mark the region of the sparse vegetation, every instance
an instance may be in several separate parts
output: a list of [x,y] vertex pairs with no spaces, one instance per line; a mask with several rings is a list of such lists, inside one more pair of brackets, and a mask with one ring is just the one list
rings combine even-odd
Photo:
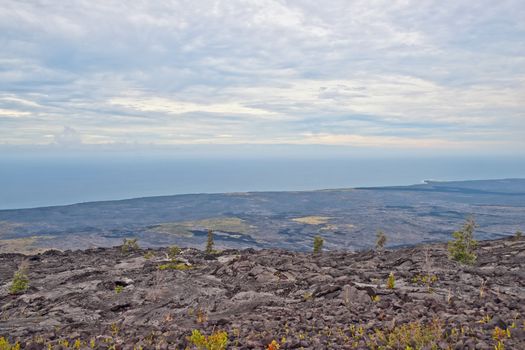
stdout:
[[305,292],[303,295],[304,302],[305,301],[309,301],[313,299],[313,294],[309,292]]
[[473,239],[473,234],[476,226],[475,222],[473,218],[468,218],[461,229],[453,233],[454,240],[449,242],[448,249],[451,259],[464,264],[473,264],[476,260],[477,256],[475,252],[477,245],[477,241]]
[[27,262],[23,262],[20,266],[18,270],[14,273],[11,285],[9,288],[9,293],[14,295],[15,294],[22,294],[28,289],[29,285],[29,278],[27,274],[27,270],[28,266]]
[[132,238],[134,239],[124,239],[121,248],[122,252],[126,253],[131,251],[135,251],[140,249],[136,238]]
[[184,263],[173,262],[169,262],[171,263],[159,265],[158,268],[160,270],[176,270],[183,271],[187,270],[192,269],[192,266]]
[[10,343],[6,338],[2,337],[0,337],[0,350],[18,350],[20,349],[20,345],[18,342],[12,345]]
[[227,348],[228,340],[228,334],[223,331],[217,331],[208,336],[204,335],[198,330],[193,330],[189,340],[194,347],[198,350],[224,350]]
[[266,350],[278,350],[280,349],[280,345],[279,344],[276,340],[272,340],[270,344],[269,343]]
[[517,230],[514,237],[516,241],[517,240],[520,240],[522,238],[523,234],[523,232],[519,230]]
[[387,288],[390,289],[394,289],[395,287],[395,277],[393,273],[394,272],[390,272],[390,273],[387,280]]
[[206,253],[211,254],[213,254],[214,250],[214,237],[213,232],[210,228],[208,231],[206,249]]
[[403,349],[407,350],[426,349],[438,349],[438,343],[446,339],[443,323],[438,320],[434,320],[426,325],[418,321],[396,326],[390,331],[380,330],[376,329],[373,334],[366,335],[366,342],[367,348],[374,349]]
[[155,254],[151,251],[149,251],[144,254],[144,258],[148,260],[153,258],[154,256],[155,258]]
[[314,238],[313,249],[313,253],[316,254],[321,253],[323,247],[324,241],[324,239],[320,236],[319,235]]
[[415,284],[421,284],[426,285],[429,287],[431,286],[438,281],[439,278],[435,275],[430,275],[426,274],[422,275],[418,274],[413,277],[412,276],[411,282]]
[[381,251],[383,250],[385,245],[387,241],[387,238],[384,232],[380,230],[379,230],[376,235],[376,246],[375,244],[376,250]]
[[[387,255],[367,251],[349,254],[339,251],[328,251],[316,256],[310,253],[273,250],[229,250],[217,258],[188,249],[181,252],[177,247],[161,250],[149,249],[125,255],[114,249],[91,250],[84,253],[75,252],[53,253],[27,259],[30,264],[31,287],[36,293],[21,298],[10,297],[1,318],[1,322],[28,321],[15,327],[16,332],[1,334],[11,343],[0,350],[11,350],[14,342],[18,340],[21,348],[54,349],[163,349],[176,347],[187,350],[254,348],[268,350],[295,348],[330,349],[420,350],[476,347],[484,349],[521,349],[521,337],[525,324],[517,302],[521,296],[521,289],[510,290],[513,294],[505,292],[505,287],[519,282],[519,275],[504,273],[521,266],[520,256],[525,246],[509,237],[501,240],[483,242],[478,259],[492,268],[505,266],[500,275],[480,274],[481,269],[461,268],[448,260],[447,252],[440,243],[392,250]],[[31,329],[32,317],[37,317],[42,310],[50,310],[68,304],[71,299],[78,308],[79,320],[94,310],[104,317],[93,323],[81,323],[77,328]],[[102,302],[93,305],[92,293],[93,277],[97,279],[96,291]],[[60,294],[60,299],[39,299],[40,289],[52,296]],[[198,268],[203,273],[164,271],[162,270]],[[156,253],[155,261],[145,261],[142,254],[149,251]],[[70,315],[57,314],[56,318],[63,324],[69,322]],[[36,298],[35,309],[29,309],[24,301]],[[116,315],[123,312],[136,318],[131,322]],[[73,300],[63,288],[79,290]],[[47,273],[69,271],[51,279]],[[432,287],[434,295],[428,295],[426,286]],[[79,270],[72,279],[69,270]],[[458,276],[458,270],[465,270],[465,276]],[[273,304],[260,307],[267,299]],[[19,262],[23,257],[18,255],[13,258]],[[223,312],[233,307],[235,313]],[[9,284],[3,283],[6,293]]]
[[181,251],[181,250],[178,246],[174,245],[168,248],[168,256],[172,261],[176,260]]
[[330,219],[333,219],[331,217],[319,216],[304,216],[306,217],[293,218],[292,221],[294,222],[311,225],[323,225],[327,223]]

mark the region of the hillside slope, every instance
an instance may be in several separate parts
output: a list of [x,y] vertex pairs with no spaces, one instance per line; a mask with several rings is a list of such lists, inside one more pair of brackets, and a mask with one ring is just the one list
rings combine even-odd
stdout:
[[[194,329],[208,335],[222,330],[227,333],[229,349],[264,349],[273,339],[284,349],[362,349],[387,344],[393,349],[429,349],[433,343],[437,349],[493,349],[499,340],[506,349],[525,349],[525,240],[502,239],[480,243],[476,265],[467,267],[448,260],[445,244],[435,244],[382,252],[364,251],[356,253],[333,251],[317,255],[279,250],[228,250],[211,255],[192,249],[183,250],[175,264],[169,261],[166,249],[123,252],[120,248],[101,248],[82,251],[51,251],[38,255],[0,254],[0,291],[1,311],[0,334],[8,335],[11,342],[21,340],[23,348],[40,349],[50,344],[76,344],[81,348],[113,349],[194,349],[188,340]],[[30,288],[24,295],[8,295],[9,283],[16,269],[24,260],[28,265]],[[387,289],[386,282],[391,271],[395,277],[395,288]]]

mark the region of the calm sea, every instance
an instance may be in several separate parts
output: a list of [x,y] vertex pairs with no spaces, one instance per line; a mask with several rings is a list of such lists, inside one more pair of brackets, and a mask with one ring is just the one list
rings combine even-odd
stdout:
[[179,159],[167,157],[59,157],[1,156],[0,161],[0,209],[9,209],[69,204],[81,202],[176,194],[252,191],[271,191],[304,190],[369,186],[404,185],[419,183],[426,179],[441,180],[457,180],[525,177],[525,160],[505,157],[493,158],[440,157],[436,158],[376,158],[284,159],[261,158],[257,159]]

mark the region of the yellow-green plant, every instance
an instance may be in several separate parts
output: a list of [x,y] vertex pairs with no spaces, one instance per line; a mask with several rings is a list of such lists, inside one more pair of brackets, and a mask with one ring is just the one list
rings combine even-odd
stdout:
[[313,253],[316,254],[321,252],[323,247],[324,241],[324,239],[320,236],[319,235],[314,238],[313,249]]
[[125,252],[135,251],[139,249],[140,249],[136,238],[132,238],[134,239],[124,239],[121,248],[122,252],[127,253]]
[[217,331],[208,336],[204,335],[198,330],[193,330],[192,334],[189,338],[190,343],[192,343],[196,349],[201,350],[225,350],[227,346],[228,342],[228,336],[226,332],[222,331]]
[[387,280],[387,288],[390,289],[394,289],[395,287],[395,278],[393,272],[390,272],[390,273]]
[[20,350],[20,345],[17,341],[15,344],[11,345],[9,341],[5,338],[4,337],[0,337],[0,350]]
[[72,344],[72,348],[76,350],[79,350],[81,348],[82,344],[82,343],[80,339],[76,339],[74,343]]
[[438,320],[434,320],[426,325],[417,321],[396,326],[390,331],[375,330],[374,334],[369,335],[366,341],[368,348],[379,349],[422,349],[427,348],[432,349],[437,348],[438,343],[445,339],[443,323]]
[[510,329],[502,329],[496,326],[493,331],[492,336],[493,339],[497,341],[502,341],[507,338],[511,338],[511,334]]
[[313,299],[313,294],[309,292],[305,292],[303,295],[304,302],[305,301],[309,301]]
[[476,260],[477,256],[475,252],[477,245],[477,241],[473,239],[473,234],[476,226],[475,222],[473,218],[468,218],[461,229],[453,233],[454,240],[449,242],[448,247],[449,254],[451,259],[459,262],[465,264],[473,264]]
[[162,271],[163,270],[176,270],[183,271],[192,269],[192,266],[190,265],[186,265],[185,263],[181,263],[171,262],[172,263],[163,264],[158,266],[158,269]]
[[168,248],[168,256],[172,261],[176,260],[181,251],[181,249],[177,246],[175,245]]
[[26,271],[23,267],[14,273],[14,274],[11,285],[9,288],[9,293],[12,294],[21,294],[25,292],[28,288],[29,286],[29,279]]
[[123,290],[125,288],[121,285],[116,285],[115,288],[115,292],[116,294],[120,294]]
[[497,341],[496,345],[494,346],[494,350],[505,350],[505,349],[504,345],[502,341]]

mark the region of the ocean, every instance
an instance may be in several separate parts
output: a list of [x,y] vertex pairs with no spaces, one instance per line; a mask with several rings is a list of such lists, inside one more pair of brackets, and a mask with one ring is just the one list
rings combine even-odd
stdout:
[[525,178],[525,162],[524,158],[500,157],[390,157],[386,158],[374,157],[285,158],[281,157],[238,158],[202,157],[193,159],[165,156],[79,156],[32,156],[2,155],[0,159],[0,209],[12,209],[70,204],[82,202],[123,199],[140,197],[195,193],[211,193],[257,191],[291,191],[372,186],[407,185],[419,183],[425,180],[462,180],[508,178]]

